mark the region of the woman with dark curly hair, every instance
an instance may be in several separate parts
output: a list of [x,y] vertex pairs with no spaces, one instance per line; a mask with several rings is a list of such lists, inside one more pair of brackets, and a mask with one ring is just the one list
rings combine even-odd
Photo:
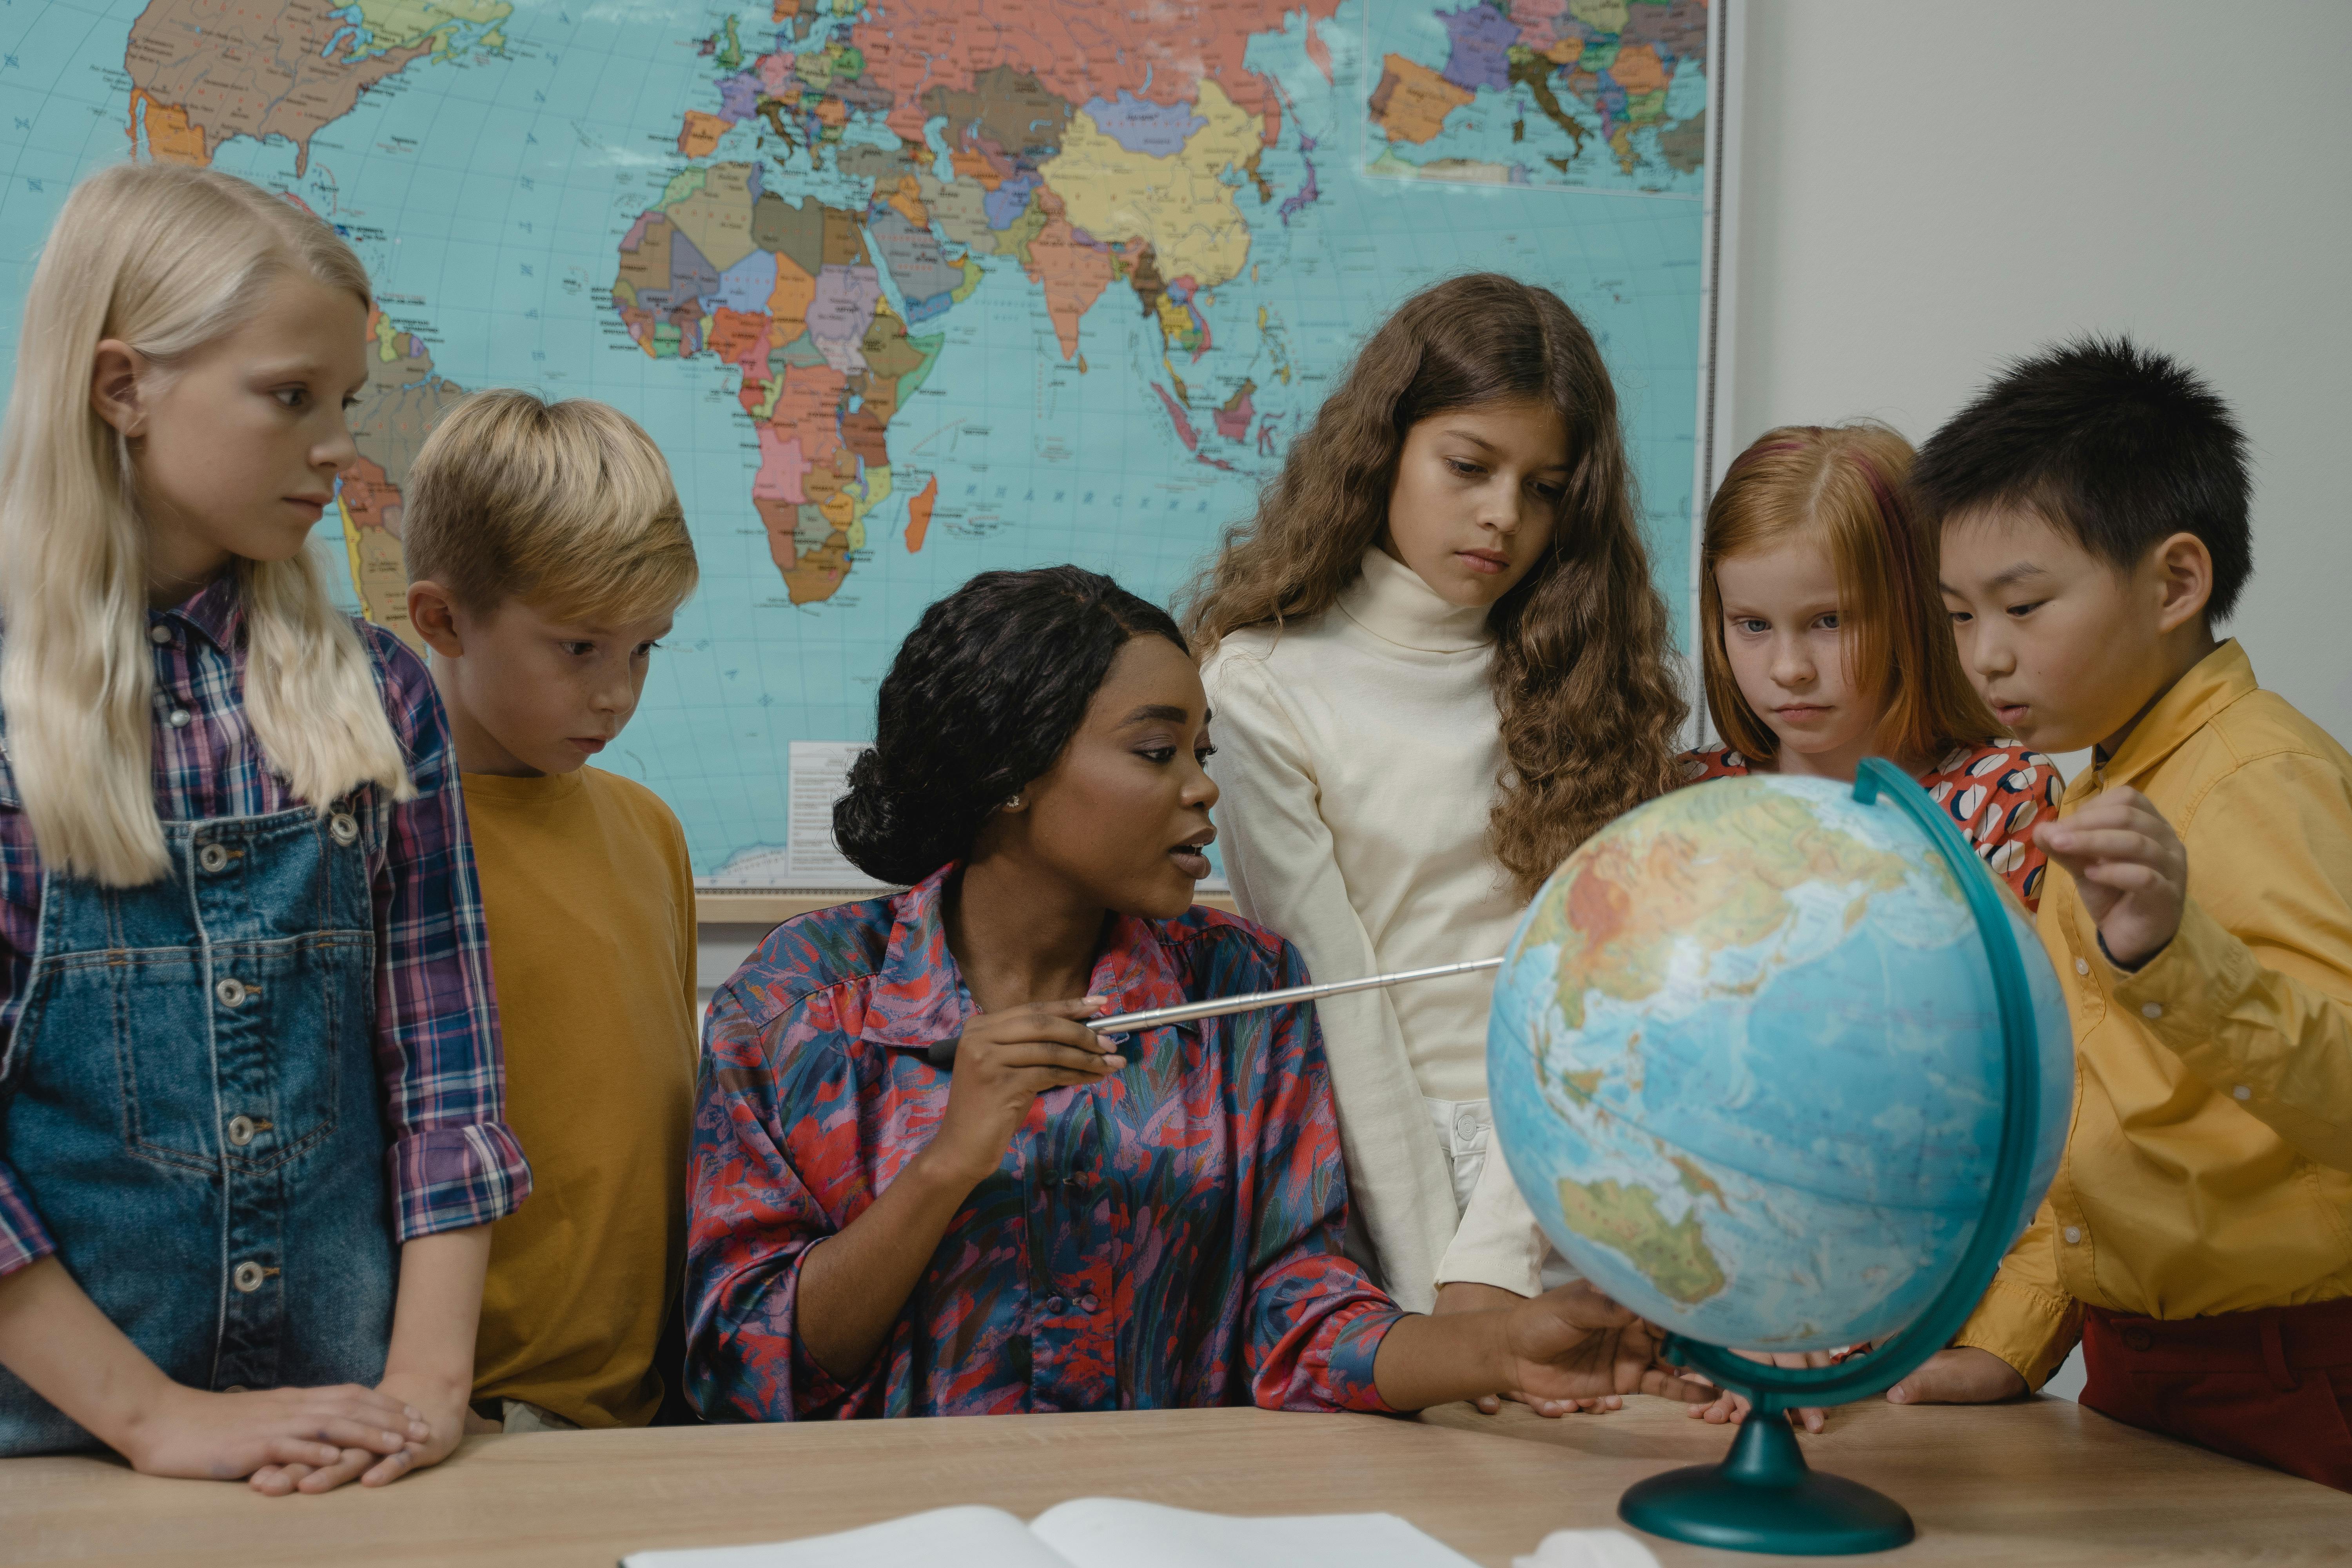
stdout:
[[[1214,772],[1230,803],[1224,862],[1243,912],[1297,943],[1316,973],[1335,979],[1500,953],[1527,900],[1571,849],[1614,816],[1673,786],[1683,717],[1664,603],[1652,583],[1612,382],[1593,338],[1558,296],[1498,274],[1452,279],[1410,299],[1369,339],[1247,521],[1232,531],[1194,595],[1188,619],[1225,747]],[[1388,1290],[1412,1307],[1492,1304],[1539,1289],[1549,1249],[1499,1160],[1487,1160],[1486,985],[1476,976],[1332,999],[1323,1016],[1345,1147],[1370,1255]]]
[[1256,926],[1191,904],[1213,831],[1206,699],[1186,644],[1170,616],[1096,574],[1065,568],[983,574],[925,613],[881,685],[877,744],[858,761],[835,821],[845,854],[908,892],[804,915],[780,927],[713,1000],[691,1159],[688,1391],[717,1421],[1255,1404],[1274,1408],[1409,1409],[1515,1386],[1557,1401],[1638,1390],[1692,1399],[1712,1396],[1654,1365],[1655,1332],[1581,1285],[1500,1310],[1435,1319],[1404,1314],[1341,1253],[1347,1191],[1314,1013],[1298,1005],[1098,1037],[1080,1019],[1306,982],[1296,951]]

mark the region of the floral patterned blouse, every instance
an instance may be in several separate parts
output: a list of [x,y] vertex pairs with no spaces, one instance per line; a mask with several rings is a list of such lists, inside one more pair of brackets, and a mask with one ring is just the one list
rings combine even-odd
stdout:
[[[2032,841],[2030,826],[2042,816],[2055,816],[2065,785],[2052,760],[2016,742],[1994,742],[1954,749],[1916,777],[1934,801],[1947,808],[1964,838],[2031,910],[2036,909],[2045,868],[2045,853]],[[1750,773],[1750,760],[1723,745],[1683,753],[1679,760],[1685,784]]]
[[[1041,1093],[997,1168],[966,1200],[870,1367],[845,1386],[808,1358],[796,1330],[796,1288],[808,1250],[853,1221],[934,1136],[949,1100],[950,1075],[928,1062],[927,1047],[959,1035],[976,1009],[944,939],[940,903],[952,866],[903,894],[824,910],[782,924],[712,1000],[690,1152],[688,1392],[707,1418],[733,1421],[1134,1408],[1253,1403],[1270,1408],[1382,1410],[1371,1373],[1379,1343],[1402,1312],[1342,1252],[1348,1194],[1327,1070],[1312,1007],[1297,1005],[1150,1029],[1127,1042],[1129,1065],[1112,1079]],[[1305,967],[1289,945],[1252,924],[1199,907],[1171,921],[1116,919],[1089,987],[1124,1012],[1306,983]]]

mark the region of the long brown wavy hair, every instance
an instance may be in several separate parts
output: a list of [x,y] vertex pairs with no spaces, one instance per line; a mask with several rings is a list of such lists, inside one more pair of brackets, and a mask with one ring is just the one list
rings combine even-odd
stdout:
[[1488,848],[1528,897],[1571,850],[1614,816],[1673,786],[1679,728],[1687,713],[1669,646],[1669,611],[1652,582],[1612,382],[1591,333],[1556,294],[1490,272],[1453,279],[1409,299],[1369,341],[1260,498],[1255,516],[1226,530],[1218,556],[1192,588],[1182,616],[1195,652],[1205,659],[1228,632],[1325,614],[1360,574],[1363,555],[1385,534],[1389,503],[1406,433],[1418,422],[1447,411],[1507,401],[1539,401],[1558,410],[1569,433],[1570,471],[1546,556],[1486,614],[1496,640],[1491,677],[1507,765],[1489,817]]

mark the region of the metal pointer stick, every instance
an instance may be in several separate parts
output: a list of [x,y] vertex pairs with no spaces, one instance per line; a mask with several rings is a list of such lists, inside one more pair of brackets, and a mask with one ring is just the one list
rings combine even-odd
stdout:
[[[1328,983],[1316,984],[1083,1020],[1084,1026],[1099,1035],[1124,1034],[1169,1024],[1262,1009],[1358,991],[1499,968],[1505,959],[1496,957]],[[933,1044],[926,1053],[933,1065],[945,1068],[952,1066],[957,1042],[952,1038]]]

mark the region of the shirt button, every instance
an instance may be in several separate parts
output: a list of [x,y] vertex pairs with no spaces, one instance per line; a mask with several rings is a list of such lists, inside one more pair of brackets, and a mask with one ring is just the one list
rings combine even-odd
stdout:
[[2074,960],[2074,968],[2078,975],[2087,976],[2090,972],[2090,967],[2086,960],[2079,957]]
[[241,1148],[252,1143],[257,1131],[257,1123],[248,1116],[240,1114],[231,1118],[227,1124],[226,1132],[229,1143]]
[[265,1281],[266,1274],[262,1267],[252,1259],[238,1263],[232,1274],[232,1285],[241,1293],[251,1293],[258,1289]]
[[151,626],[148,635],[152,643],[159,647],[169,645],[173,640],[173,634],[168,625],[158,623]]
[[1066,1303],[1063,1297],[1056,1295],[1048,1298],[1044,1304],[1045,1310],[1050,1314],[1058,1314],[1066,1310]]
[[2069,1226],[2063,1228],[2063,1234],[2065,1241],[2070,1245],[2079,1244],[2082,1238],[2082,1231],[2078,1226]]
[[2241,1084],[2235,1087],[2232,1091],[2233,1098],[2240,1101],[2248,1101],[2252,1096],[2250,1086]]
[[173,728],[185,728],[192,721],[192,714],[184,709],[174,709],[168,714],[168,721]]
[[217,982],[215,987],[215,994],[222,1005],[231,1008],[239,1007],[248,995],[247,987],[238,980],[229,976]]
[[2164,1012],[2160,1004],[2150,1002],[2143,1005],[2140,1010],[2143,1016],[2152,1020],[2160,1017]]
[[1080,1297],[1078,1304],[1083,1310],[1088,1313],[1096,1312],[1100,1305],[1098,1299],[1091,1292]]

